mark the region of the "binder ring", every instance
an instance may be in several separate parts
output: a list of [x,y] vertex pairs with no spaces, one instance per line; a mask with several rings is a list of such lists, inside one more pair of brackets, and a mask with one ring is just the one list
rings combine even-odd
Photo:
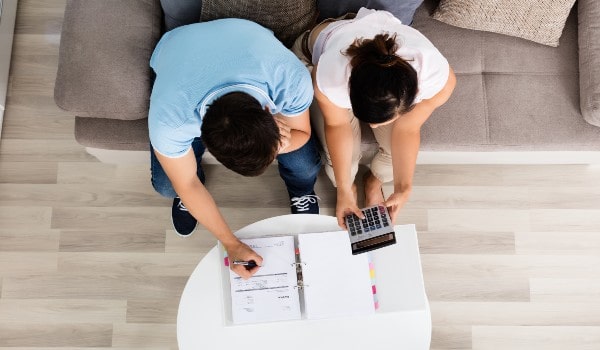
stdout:
[[306,288],[307,287],[309,287],[309,285],[303,284],[305,283],[301,280],[298,280],[297,285],[293,287],[296,289],[301,290],[302,290]]
[[296,272],[297,274],[301,274],[302,270],[302,266],[306,266],[306,263],[302,262],[296,262],[289,265],[294,266],[295,266]]

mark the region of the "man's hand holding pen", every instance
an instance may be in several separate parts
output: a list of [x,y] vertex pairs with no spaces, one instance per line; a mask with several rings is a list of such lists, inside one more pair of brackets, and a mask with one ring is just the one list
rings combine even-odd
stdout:
[[259,270],[263,260],[264,259],[248,246],[240,241],[237,242],[239,243],[232,247],[226,247],[229,259],[232,263],[230,265],[231,270],[244,279],[248,279]]

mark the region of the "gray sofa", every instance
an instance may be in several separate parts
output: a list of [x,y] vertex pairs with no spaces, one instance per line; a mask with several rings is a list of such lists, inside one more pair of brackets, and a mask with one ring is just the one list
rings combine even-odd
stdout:
[[[600,0],[578,0],[567,22],[558,49],[520,39],[492,33],[456,28],[430,18],[438,0],[426,0],[415,15],[413,26],[426,35],[448,59],[457,76],[457,86],[451,99],[434,113],[423,127],[420,163],[510,163],[514,162],[585,163],[600,162],[600,25]],[[148,62],[155,44],[164,30],[164,15],[159,0],[68,0],[64,19],[55,95],[56,105],[75,114],[75,138],[93,154],[105,162],[120,154],[144,154],[149,147],[146,121],[152,77]],[[367,136],[365,142],[367,149],[372,141]],[[173,22],[173,17],[167,16],[167,22]]]

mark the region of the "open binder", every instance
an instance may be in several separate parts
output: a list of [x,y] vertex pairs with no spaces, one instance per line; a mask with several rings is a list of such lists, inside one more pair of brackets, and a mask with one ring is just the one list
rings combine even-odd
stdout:
[[248,280],[244,280],[230,270],[225,250],[221,247],[223,254],[222,274],[224,298],[224,308],[226,324],[231,325],[305,319],[318,319],[373,314],[377,306],[377,301],[373,265],[368,254],[352,255],[348,233],[344,231],[303,234],[296,236],[274,236],[246,239],[241,239],[263,257],[263,264],[260,270]]

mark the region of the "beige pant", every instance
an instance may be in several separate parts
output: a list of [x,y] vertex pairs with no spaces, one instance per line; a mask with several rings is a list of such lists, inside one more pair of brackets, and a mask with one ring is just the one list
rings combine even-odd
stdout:
[[[369,168],[376,178],[385,183],[393,180],[393,172],[391,152],[391,146],[392,124],[382,126],[375,128],[371,128],[366,124],[361,122],[353,115],[351,110],[348,110],[348,120],[351,126],[352,130],[353,143],[351,160],[351,178],[355,178],[358,171],[359,164],[363,156],[363,152],[361,149],[362,132],[373,130],[372,131],[378,144],[378,149],[375,155],[368,164]],[[324,121],[320,108],[315,100],[311,106],[310,110],[312,130],[315,133],[324,149],[325,171],[335,187],[336,183],[330,156],[325,138]]]
[[[361,148],[362,132],[361,127],[366,131],[372,130],[379,147],[375,155],[368,165],[374,176],[382,182],[389,182],[393,180],[393,172],[391,152],[391,145],[392,127],[393,123],[375,128],[372,128],[367,124],[360,122],[353,114],[351,110],[348,110],[348,120],[352,128],[353,146],[352,151],[351,174],[351,178],[354,179],[358,171],[359,163],[363,155]],[[326,173],[332,182],[334,186],[337,186],[329,153],[325,138],[324,119],[318,104],[315,99],[310,108],[310,112],[312,129],[318,138],[324,150],[325,166]],[[306,65],[309,70],[312,70],[312,65],[301,49],[301,44],[303,33],[296,41],[292,48],[292,50],[301,61]]]

